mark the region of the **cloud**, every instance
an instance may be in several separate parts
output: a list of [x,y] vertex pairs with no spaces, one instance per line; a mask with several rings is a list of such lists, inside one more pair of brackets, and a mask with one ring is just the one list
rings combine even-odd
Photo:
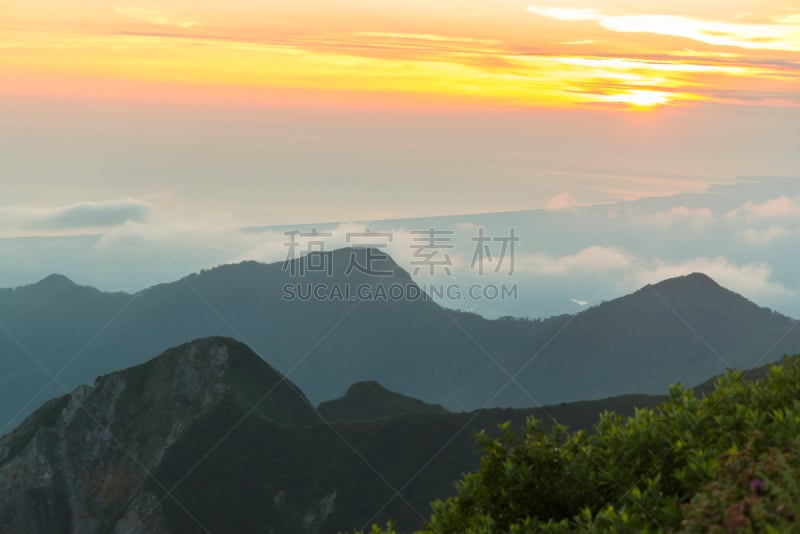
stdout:
[[539,7],[532,5],[528,7],[529,11],[535,14],[561,21],[593,21],[602,19],[603,15],[596,10],[592,9],[570,8],[553,8]]
[[780,17],[776,17],[774,20],[779,23],[788,24],[800,25],[800,13],[794,13]]
[[791,198],[784,195],[761,203],[757,203],[750,201],[735,209],[730,211],[727,215],[728,219],[742,218],[747,221],[764,220],[783,218],[795,218],[800,217],[800,197]]
[[579,204],[576,197],[568,193],[562,193],[549,198],[544,205],[547,210],[556,211],[578,206]]
[[129,221],[136,221],[146,219],[153,207],[148,203],[133,199],[121,199],[104,201],[85,201],[59,207],[45,208],[22,206],[11,206],[0,209],[0,221],[4,228],[13,228],[25,230],[67,231],[75,229],[106,228],[116,226]]
[[771,280],[772,272],[771,266],[765,263],[750,263],[742,265],[735,264],[723,257],[699,257],[685,261],[672,263],[659,260],[654,260],[638,267],[633,274],[636,284],[640,286],[656,283],[666,279],[684,275],[694,272],[701,272],[709,276],[721,285],[734,291],[741,293],[749,298],[771,296],[789,296],[795,294],[791,290]]
[[620,248],[612,247],[593,246],[584,249],[573,255],[557,257],[547,254],[519,255],[516,259],[517,270],[524,273],[540,275],[559,276],[577,273],[601,273],[624,270],[632,265],[633,258],[626,252]]
[[144,221],[129,220],[104,232],[96,246],[100,248],[126,248],[140,246],[164,246],[176,248],[183,246],[200,246],[212,248],[223,245],[227,243],[231,251],[235,251],[242,241],[239,235],[246,235],[237,229],[227,228],[211,222],[198,223],[184,222]]
[[[678,261],[665,261],[658,258],[648,258],[636,256],[621,248],[594,246],[584,249],[573,255],[557,256],[548,254],[522,255],[517,257],[517,271],[522,275],[557,277],[574,276],[578,280],[589,275],[614,276],[618,278],[618,289],[627,292],[646,285],[695,272],[705,273],[725,287],[743,294],[749,298],[788,297],[796,293],[772,279],[773,269],[768,263],[758,262],[737,264],[724,257],[699,257]],[[573,299],[574,303],[580,305],[580,301]]]
[[534,14],[561,21],[592,21],[613,32],[632,33],[647,33],[685,38],[712,45],[723,46],[733,46],[748,49],[758,49],[779,50],[795,52],[800,51],[800,23],[796,17],[785,17],[777,19],[772,23],[766,24],[715,21],[676,15],[651,14],[643,15],[607,15],[593,9],[551,8],[532,5],[527,9]]
[[588,303],[588,301],[572,298],[571,301],[572,302],[581,307],[586,306]]
[[570,45],[582,45],[595,44],[596,42],[595,40],[589,39],[584,39],[582,40],[571,41],[561,42],[552,42],[553,44]]
[[158,10],[141,7],[131,4],[120,4],[115,7],[115,12],[117,15],[160,26],[171,26],[186,29],[194,27],[199,25],[199,23],[191,21],[177,20],[169,17]]
[[711,224],[716,220],[713,211],[708,208],[691,208],[684,206],[677,206],[664,211],[649,213],[643,212],[634,216],[634,221],[645,224],[649,224],[661,227],[670,227],[679,224],[689,224],[697,228],[702,228]]
[[404,33],[396,32],[356,32],[351,35],[360,37],[381,38],[421,41],[427,41],[451,43],[478,43],[488,45],[495,45],[500,44],[500,41],[492,39],[480,39],[445,35],[431,34]]
[[795,231],[785,227],[776,225],[770,225],[769,227],[760,229],[756,228],[750,228],[739,231],[737,234],[743,241],[753,245],[763,245],[782,238],[787,237],[796,233]]
[[[203,256],[211,255],[224,258],[223,263],[235,263],[252,260],[268,263],[282,261],[289,258],[291,237],[285,234],[283,230],[248,230],[212,221],[198,223],[148,222],[129,221],[104,233],[95,246],[107,252],[159,249],[167,256],[191,254]],[[370,247],[377,248],[390,255],[401,268],[413,273],[416,267],[420,268],[418,278],[430,278],[427,265],[419,266],[420,258],[414,255],[420,244],[424,244],[424,236],[402,227],[374,229],[372,223],[344,223],[336,225],[304,225],[296,230],[303,232],[295,238],[297,247],[294,251],[295,258],[313,250],[331,251],[347,247]],[[451,244],[445,240],[452,239],[453,249],[439,248],[437,259],[444,261],[449,258],[448,268],[453,275],[469,275],[471,267],[470,258],[461,253],[455,245],[457,235],[442,235],[444,245]],[[433,277],[445,275],[444,265],[436,267]],[[318,231],[318,237],[309,236],[313,229]],[[366,235],[368,229],[372,230],[372,235]]]

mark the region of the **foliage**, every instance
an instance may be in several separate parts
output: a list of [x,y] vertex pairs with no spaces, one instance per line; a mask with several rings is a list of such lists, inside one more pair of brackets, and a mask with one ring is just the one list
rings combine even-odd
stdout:
[[502,426],[499,437],[477,434],[484,451],[480,468],[457,483],[457,496],[433,503],[433,513],[423,533],[636,532],[738,532],[742,531],[783,532],[800,520],[800,388],[800,356],[771,367],[763,380],[747,381],[743,372],[730,372],[717,380],[715,389],[702,397],[678,386],[671,387],[669,400],[655,408],[637,409],[631,417],[605,412],[591,434],[581,430],[570,434],[561,425],[548,429],[532,418],[523,433],[513,433],[508,425]]
[[684,529],[691,532],[789,532],[800,518],[800,463],[797,458],[800,453],[800,440],[784,448],[772,447],[762,453],[761,433],[757,431],[746,449],[726,455],[715,480],[699,491],[685,508]]

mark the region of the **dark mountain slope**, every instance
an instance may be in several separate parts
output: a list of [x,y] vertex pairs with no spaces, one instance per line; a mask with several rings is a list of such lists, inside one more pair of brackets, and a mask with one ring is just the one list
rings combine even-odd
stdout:
[[[0,289],[0,435],[9,431],[45,400],[66,393],[63,389],[51,387],[41,394],[36,396],[50,381],[48,373],[43,370],[42,366],[55,374],[72,358],[78,355],[87,356],[85,350],[90,342],[103,332],[110,319],[130,300],[130,296],[122,293],[104,293],[91,287],[79,286],[62,276],[53,275],[33,285],[12,289]],[[120,368],[93,366],[90,374],[85,367],[81,371],[82,381],[69,381],[70,389],[82,382],[92,382],[97,375]]]
[[[479,453],[471,435],[480,428],[492,430],[507,419],[519,426],[528,415],[550,415],[578,429],[594,424],[601,409],[616,407],[629,414],[635,406],[652,406],[658,399],[647,397],[617,399],[531,410],[489,410],[472,413],[419,413],[329,425],[311,406],[299,390],[245,346],[227,338],[202,339],[171,350],[146,364],[98,378],[93,387],[84,386],[45,405],[12,433],[0,439],[0,532],[10,534],[34,532],[79,533],[104,532],[232,532],[334,532],[359,528],[371,520],[398,519],[402,528],[418,527],[431,499],[449,496],[459,475],[477,467]],[[402,489],[402,497],[395,498],[395,489]]]
[[[750,369],[744,372],[742,378],[748,382],[757,380],[761,380],[767,377],[769,369],[777,365],[783,365],[783,361]],[[714,391],[717,382],[720,377],[718,375],[690,388],[699,394],[703,395]]]
[[[354,381],[377,381],[391,390],[457,411],[487,406],[528,406],[636,393],[664,393],[668,383],[696,384],[728,367],[747,367],[764,355],[763,364],[777,360],[784,354],[800,351],[800,327],[777,342],[796,322],[758,306],[698,274],[662,282],[572,316],[561,316],[541,321],[489,320],[473,314],[444,309],[429,300],[393,301],[368,299],[284,300],[285,284],[367,287],[373,292],[393,286],[416,287],[408,274],[380,251],[370,252],[382,259],[373,267],[391,273],[384,277],[345,272],[352,257],[365,265],[366,250],[344,249],[331,254],[331,274],[310,271],[302,278],[293,277],[281,264],[244,263],[219,267],[132,295],[109,295],[53,280],[27,288],[0,291],[0,328],[0,423],[9,429],[45,399],[66,393],[55,383],[33,401],[32,397],[50,380],[33,357],[54,373],[67,366],[59,381],[68,390],[108,372],[142,363],[142,354],[156,354],[191,339],[212,336],[230,336],[245,342],[303,389],[314,404],[341,396]],[[520,375],[514,384],[507,373]]]
[[327,419],[331,421],[342,421],[367,420],[385,417],[419,413],[447,413],[446,409],[440,405],[429,404],[414,398],[394,392],[388,390],[378,383],[373,381],[354,383],[341,398],[321,403],[318,408],[319,412]]
[[0,440],[0,532],[86,532],[105,531],[121,524],[132,526],[139,519],[144,519],[145,531],[163,530],[162,518],[141,515],[153,504],[153,496],[145,491],[150,472],[193,424],[221,404],[236,406],[239,412],[246,413],[257,399],[264,398],[252,415],[272,425],[309,424],[317,421],[315,411],[296,388],[243,345],[232,340],[206,339],[176,348],[143,365],[99,378],[93,387],[81,387],[68,396],[50,402],[13,432]]
[[[520,383],[540,386],[534,392],[547,400],[556,397],[569,399],[590,398],[632,393],[664,393],[666,383],[696,384],[729,368],[748,369],[754,365],[777,361],[782,355],[796,352],[800,346],[800,329],[796,321],[754,304],[743,297],[720,286],[706,275],[696,273],[646,286],[630,295],[604,303],[577,315],[568,327],[520,374]],[[562,378],[558,380],[540,380],[545,376]]]
[[391,277],[371,277],[356,272],[344,274],[352,255],[364,265],[365,250],[345,249],[332,254],[332,278],[321,272],[310,272],[301,278],[293,278],[279,263],[267,265],[253,262],[218,267],[169,284],[159,285],[132,296],[99,294],[106,299],[95,303],[95,296],[68,297],[53,293],[50,297],[59,313],[26,304],[27,287],[0,294],[0,324],[7,324],[15,340],[0,329],[0,379],[15,376],[15,390],[0,388],[0,424],[6,421],[6,431],[20,420],[13,415],[29,413],[44,400],[66,392],[54,383],[25,409],[32,396],[51,380],[30,355],[55,374],[70,362],[58,379],[68,390],[113,370],[142,363],[141,355],[157,353],[191,339],[220,335],[245,340],[261,355],[303,387],[314,402],[341,396],[354,381],[377,380],[394,390],[461,408],[479,406],[489,397],[480,390],[469,393],[462,389],[477,371],[493,392],[501,387],[504,375],[461,329],[461,324],[493,353],[501,355],[517,353],[537,323],[518,321],[489,321],[475,315],[445,310],[431,301],[313,300],[283,300],[284,284],[323,284],[356,287],[363,283],[372,288],[396,285],[415,287],[409,276],[387,256],[374,267],[392,273]]

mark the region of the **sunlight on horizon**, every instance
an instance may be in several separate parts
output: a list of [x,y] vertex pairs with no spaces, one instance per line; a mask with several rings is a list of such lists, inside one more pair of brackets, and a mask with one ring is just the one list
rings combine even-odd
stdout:
[[[763,13],[758,22],[713,20],[691,14],[632,13],[607,15],[603,10],[575,7],[497,6],[496,13],[464,11],[464,20],[447,20],[418,6],[398,7],[405,17],[341,1],[342,11],[353,16],[328,28],[315,17],[307,17],[303,7],[251,6],[234,1],[229,11],[216,1],[194,9],[159,3],[107,5],[99,1],[66,14],[50,0],[41,0],[38,9],[2,6],[9,1],[0,0],[0,7],[12,15],[0,23],[6,38],[0,52],[4,93],[26,93],[32,88],[57,93],[59,84],[41,84],[42,77],[87,80],[83,91],[93,95],[92,80],[185,84],[187,93],[209,86],[261,89],[307,89],[324,91],[342,98],[364,91],[386,95],[395,103],[433,95],[478,106],[577,107],[604,102],[621,110],[705,101],[738,105],[797,106],[798,60],[800,53],[800,25],[795,14]],[[489,16],[502,33],[476,25],[478,19]]]

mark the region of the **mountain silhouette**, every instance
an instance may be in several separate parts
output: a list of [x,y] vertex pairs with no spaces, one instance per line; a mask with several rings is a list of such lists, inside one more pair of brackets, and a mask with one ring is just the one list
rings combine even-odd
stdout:
[[388,390],[376,381],[367,381],[353,384],[342,398],[324,402],[319,405],[319,410],[328,420],[335,421],[367,420],[416,413],[447,413],[446,409],[440,405],[436,405],[425,403],[417,399]]
[[612,390],[614,394],[643,393],[664,393],[664,384],[679,383],[690,386],[729,369],[747,369],[780,359],[782,355],[796,352],[800,347],[800,329],[795,328],[797,321],[760,307],[738,294],[724,288],[704,274],[694,273],[646,286],[632,294],[607,302],[576,315],[563,334],[554,340],[519,376],[523,384],[534,382],[542,374],[564,377],[560,382],[541,383],[538,392],[547,399],[559,394],[573,400],[583,393],[588,398],[599,398]]
[[[246,262],[207,270],[133,294],[108,293],[70,283],[62,277],[51,277],[31,286],[0,291],[0,434],[7,432],[44,402],[106,373],[143,363],[142,355],[155,354],[193,339],[219,335],[239,339],[301,387],[313,404],[341,397],[354,382],[377,381],[388,389],[453,411],[495,406],[524,407],[637,393],[662,394],[670,383],[696,384],[729,368],[747,368],[777,360],[784,354],[800,351],[800,329],[792,329],[796,321],[756,305],[698,273],[647,286],[634,293],[577,313],[542,320],[486,319],[475,314],[447,309],[426,298],[409,274],[382,252],[370,249],[341,249],[304,266],[301,259],[270,264]],[[316,286],[366,288],[366,293],[343,293],[339,298],[300,298],[299,291]],[[415,294],[413,299],[373,298],[388,294],[393,286]],[[362,266],[371,264],[381,277],[351,267],[354,261]]]
[[[650,407],[662,399],[642,396],[560,405],[547,410],[487,410],[471,413],[449,413],[388,391],[374,383],[356,384],[339,404],[351,410],[335,425],[319,413],[297,387],[243,344],[235,340],[217,337],[197,340],[169,350],[142,365],[99,377],[92,386],[81,386],[69,394],[48,402],[0,441],[0,533],[50,532],[67,534],[89,532],[335,532],[360,528],[370,522],[394,518],[403,529],[418,528],[431,500],[449,496],[462,473],[477,468],[479,456],[472,434],[482,428],[493,432],[501,422],[510,421],[517,427],[529,416],[544,418],[551,415],[574,428],[589,428],[602,410],[613,409],[629,415],[635,406]],[[374,418],[375,408],[357,405],[362,400],[388,399],[389,410],[404,414]],[[364,410],[368,420],[358,420],[352,410]]]

